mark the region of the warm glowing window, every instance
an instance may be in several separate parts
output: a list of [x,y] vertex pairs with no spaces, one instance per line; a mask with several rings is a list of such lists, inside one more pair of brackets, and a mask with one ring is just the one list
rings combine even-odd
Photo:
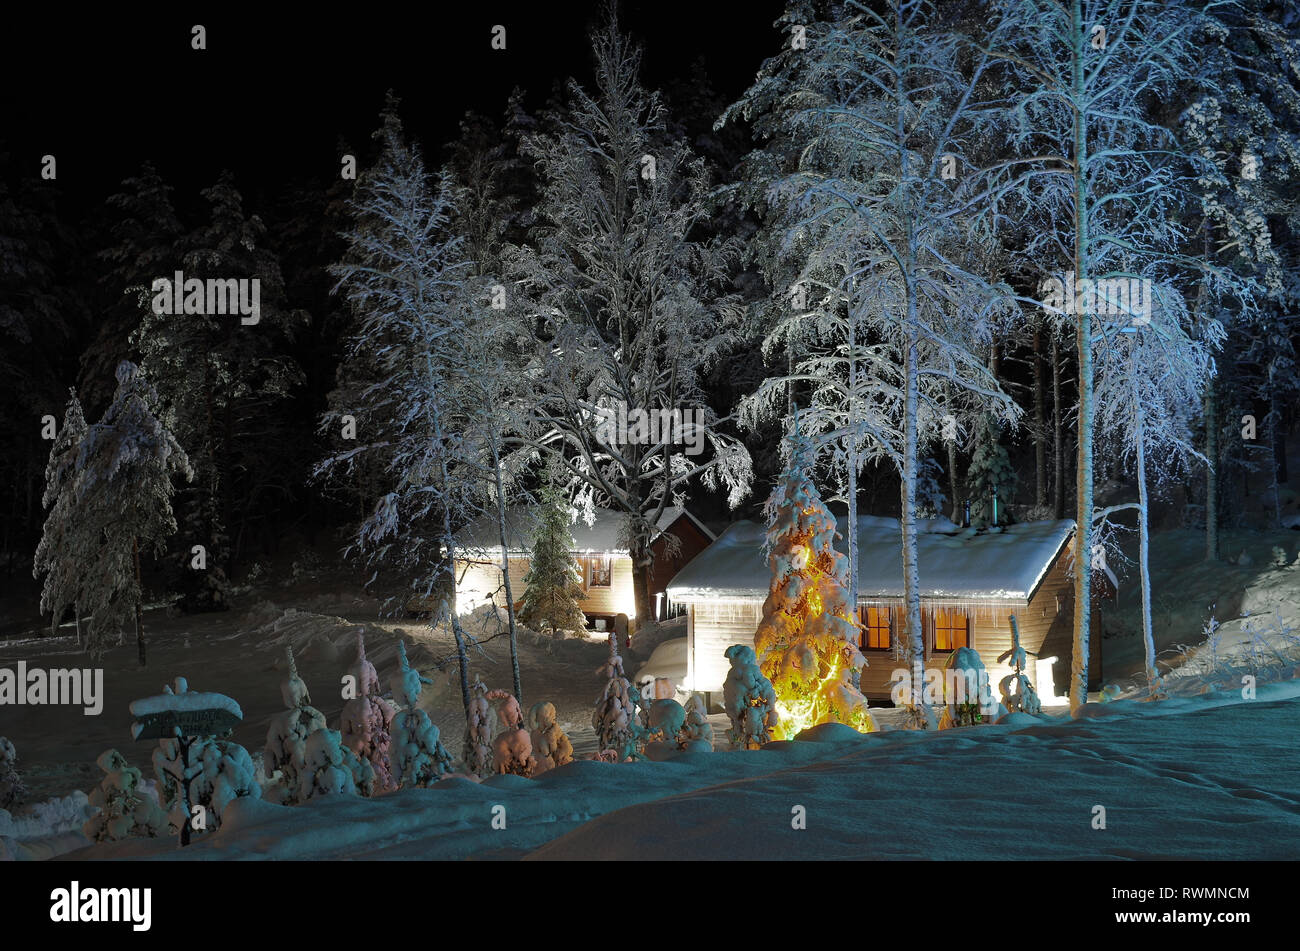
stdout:
[[934,629],[935,633],[934,650],[949,651],[969,646],[968,637],[968,619],[965,614],[957,611],[937,610],[935,614]]
[[860,644],[864,649],[887,649],[891,646],[890,633],[890,609],[885,607],[869,606],[860,609],[860,620],[863,628]]
[[589,587],[596,588],[608,588],[612,586],[612,575],[611,558],[608,554],[595,556],[590,559],[590,578]]

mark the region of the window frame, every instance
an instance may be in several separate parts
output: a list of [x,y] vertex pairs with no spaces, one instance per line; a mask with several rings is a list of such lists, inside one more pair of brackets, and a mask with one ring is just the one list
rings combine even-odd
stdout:
[[[892,649],[894,637],[894,611],[891,606],[880,604],[859,605],[858,616],[859,624],[862,632],[859,637],[859,649],[865,651],[888,651]],[[870,634],[873,628],[869,623],[868,614],[872,610],[876,611],[878,618],[880,612],[884,612],[885,619],[884,630],[886,642],[883,646],[877,647],[869,646]],[[880,629],[881,625],[877,624],[874,629]]]
[[[963,647],[969,648],[971,644],[971,619],[968,612],[955,609],[933,609],[930,614],[932,652],[948,654]],[[939,620],[941,614],[954,619],[962,619],[963,643],[942,648],[939,644],[940,625]],[[949,642],[952,643],[951,633],[956,629],[950,622],[945,629],[950,632]]]
[[[607,553],[591,553],[587,559],[588,567],[588,589],[608,590],[613,588],[613,573],[612,556]],[[606,579],[603,584],[596,581],[597,561],[601,561],[601,569]]]

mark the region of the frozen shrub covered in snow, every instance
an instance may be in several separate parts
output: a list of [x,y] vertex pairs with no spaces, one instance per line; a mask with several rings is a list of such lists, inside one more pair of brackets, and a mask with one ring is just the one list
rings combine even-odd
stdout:
[[269,777],[274,777],[273,782],[265,788],[262,798],[283,804],[293,804],[299,801],[299,790],[303,787],[302,776],[306,763],[306,741],[313,733],[327,728],[325,715],[312,706],[307,687],[299,675],[291,646],[286,648],[288,673],[281,685],[281,695],[287,711],[272,717],[263,754],[263,771]]
[[1013,647],[997,657],[998,663],[1010,663],[1015,673],[1003,677],[998,683],[1003,705],[1008,712],[1021,712],[1031,714],[1041,713],[1041,704],[1033,685],[1023,672],[1027,665],[1027,655],[1020,643],[1017,621],[1013,614],[1010,619],[1013,639]]
[[0,809],[8,809],[22,800],[26,794],[26,788],[17,770],[17,754],[13,743],[5,737],[0,736]]
[[487,700],[499,702],[498,717],[502,729],[493,740],[493,767],[495,773],[531,776],[535,764],[532,751],[531,737],[524,727],[522,711],[517,699],[505,690],[493,690],[487,694]]
[[987,671],[977,652],[969,647],[961,647],[952,652],[945,666],[944,700],[945,704],[939,723],[940,729],[974,725],[988,720],[994,712]]
[[707,712],[703,700],[699,694],[692,694],[688,700],[685,709],[685,720],[680,736],[681,749],[688,751],[713,751],[713,728],[707,717]]
[[557,714],[554,704],[549,702],[539,702],[530,709],[529,720],[532,730],[530,735],[535,763],[532,775],[536,776],[550,769],[569,764],[573,759],[573,748],[569,739],[557,722]]
[[773,685],[761,672],[753,649],[746,645],[732,645],[724,652],[731,665],[724,682],[724,700],[727,714],[731,722],[730,739],[734,748],[755,749],[770,741],[779,722]]
[[[324,795],[356,795],[363,792],[368,795],[374,792],[374,775],[369,762],[358,757],[344,744],[340,732],[329,728],[316,730],[308,735],[303,744],[303,763],[299,771],[299,784],[296,795],[299,802]],[[362,776],[362,783],[358,783],[357,776]]]
[[492,771],[491,710],[487,697],[487,689],[477,677],[471,686],[471,700],[467,712],[467,724],[462,756],[466,770],[480,777],[490,775]]
[[638,743],[641,731],[636,720],[636,706],[631,685],[624,673],[622,659],[618,652],[617,635],[611,631],[609,638],[609,658],[596,672],[606,680],[605,688],[598,698],[592,721],[597,737],[597,751],[613,750],[620,761],[639,756]]
[[677,744],[678,736],[684,725],[686,713],[684,708],[673,699],[660,699],[654,701],[649,708],[649,730],[647,738],[650,741]]
[[384,792],[395,788],[390,762],[391,727],[394,713],[393,708],[381,696],[378,674],[373,664],[365,656],[364,633],[359,631],[357,637],[357,660],[349,670],[355,690],[355,696],[347,700],[342,711],[340,732],[344,743],[358,759],[368,761],[375,774],[375,791]]
[[427,713],[417,706],[425,679],[409,664],[404,643],[398,640],[399,669],[391,681],[392,695],[404,707],[394,716],[390,756],[395,780],[400,787],[427,786],[451,769],[451,757],[441,743],[439,729],[431,721]]
[[89,803],[100,810],[83,825],[83,834],[96,842],[115,841],[132,836],[155,837],[167,828],[167,816],[150,789],[144,787],[141,770],[130,766],[120,751],[110,749],[97,758],[97,764],[105,774],[98,787],[90,793]]

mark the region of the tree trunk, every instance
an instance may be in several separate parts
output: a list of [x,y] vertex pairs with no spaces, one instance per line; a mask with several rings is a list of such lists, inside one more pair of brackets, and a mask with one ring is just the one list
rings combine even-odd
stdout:
[[510,577],[506,520],[506,502],[500,467],[499,449],[494,438],[491,443],[493,459],[499,534],[501,549],[501,563],[508,619],[510,649],[514,694],[522,709],[523,699],[521,687],[518,653],[517,621]]
[[75,631],[76,643],[78,648],[82,647],[83,642],[82,623],[79,605],[74,604]]
[[[1076,507],[1076,533],[1074,571],[1075,594],[1074,641],[1070,706],[1072,714],[1087,701],[1091,612],[1091,572],[1093,481],[1093,411],[1092,321],[1086,307],[1076,306],[1076,330],[1078,357],[1078,391]],[[1074,288],[1081,288],[1089,276],[1087,252],[1089,245],[1087,141],[1084,64],[1087,53],[1087,41],[1081,0],[1073,0],[1071,8],[1072,72],[1071,101],[1074,107],[1074,263]]]
[[1036,329],[1033,334],[1034,437],[1035,449],[1035,504],[1040,510],[1047,505],[1046,445],[1045,400],[1041,329]]
[[1050,353],[1052,366],[1053,418],[1053,497],[1052,502],[1055,519],[1060,520],[1065,518],[1065,459],[1062,411],[1060,357],[1057,339],[1053,336],[1050,343]]
[[652,600],[649,588],[649,571],[653,563],[653,554],[650,549],[647,527],[642,519],[633,519],[630,552],[633,570],[633,586],[635,619],[639,627],[652,621]]
[[955,439],[947,439],[946,443],[947,463],[952,504],[951,522],[958,525],[963,524],[961,502],[959,496],[958,465]]
[[1146,476],[1145,439],[1140,407],[1135,404],[1137,415],[1136,451],[1137,455],[1137,477],[1139,497],[1139,564],[1142,620],[1145,654],[1145,663],[1148,683],[1153,690],[1157,675],[1155,663],[1155,650],[1151,606],[1151,585],[1149,569],[1149,502]]
[[1204,413],[1206,432],[1206,497],[1205,508],[1206,530],[1206,561],[1213,562],[1219,560],[1219,507],[1218,502],[1219,430],[1217,389],[1215,377],[1211,376],[1208,381],[1204,401]]
[[135,606],[135,626],[139,665],[142,667],[146,666],[146,644],[143,623],[142,605],[143,593],[141,565],[138,542],[138,537],[133,537],[133,555],[134,569],[137,586],[137,596]]

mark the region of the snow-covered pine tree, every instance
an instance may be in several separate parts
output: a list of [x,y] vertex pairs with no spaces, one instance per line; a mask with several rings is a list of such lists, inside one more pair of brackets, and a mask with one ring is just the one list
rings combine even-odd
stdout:
[[636,708],[632,695],[632,685],[624,673],[623,662],[618,650],[617,635],[611,631],[608,638],[609,652],[607,660],[596,672],[606,683],[592,716],[592,724],[596,734],[598,752],[613,751],[618,762],[640,757],[641,730],[636,718]]
[[492,773],[491,719],[492,715],[491,707],[487,699],[487,690],[479,678],[475,678],[471,688],[472,694],[470,703],[467,707],[467,727],[462,749],[462,758],[467,770],[477,776],[484,777]]
[[77,458],[82,440],[88,429],[76,392],[71,390],[62,425],[56,435],[47,465],[45,487],[42,504],[49,511],[34,558],[34,577],[45,575],[39,609],[51,612],[51,630],[56,632],[68,607],[74,609],[78,646],[82,636],[81,609],[85,559],[94,554],[98,540],[92,526],[82,517],[78,517],[76,497]]
[[263,789],[263,798],[283,804],[296,804],[306,765],[306,743],[311,734],[327,728],[326,716],[311,705],[308,688],[299,675],[291,645],[286,645],[287,673],[281,684],[281,694],[286,710],[271,718],[262,759],[263,772],[272,782]]
[[756,749],[773,739],[780,723],[775,691],[772,684],[760,669],[753,648],[740,644],[727,647],[725,655],[731,665],[723,683],[725,708],[731,724],[729,738],[733,747],[740,749]]
[[968,647],[960,647],[952,652],[945,663],[944,706],[938,724],[939,730],[974,725],[990,720],[986,714],[992,705],[992,698],[987,671],[977,651]]
[[167,816],[159,803],[143,786],[141,770],[129,765],[125,757],[114,748],[100,755],[96,763],[105,774],[98,787],[90,793],[89,804],[100,810],[83,825],[83,835],[95,842],[115,841],[133,836],[155,837],[167,827]]
[[11,809],[14,804],[21,802],[26,795],[26,787],[17,769],[17,755],[15,745],[6,737],[0,735],[0,809]]
[[156,412],[158,396],[139,368],[124,360],[117,369],[117,390],[101,421],[88,429],[78,448],[71,503],[61,516],[77,521],[77,527],[61,535],[85,545],[85,550],[61,553],[58,558],[80,560],[83,572],[80,606],[86,620],[86,647],[98,656],[113,642],[119,643],[129,617],[134,619],[139,665],[146,663],[142,583],[140,561],[141,549],[152,547],[156,554],[164,553],[166,539],[177,530],[172,510],[172,475],[194,476],[185,452]]
[[[733,237],[704,241],[698,237],[712,215],[705,164],[665,133],[663,103],[639,81],[641,53],[620,31],[613,10],[592,37],[596,84],[591,92],[570,81],[567,104],[554,117],[550,131],[524,137],[524,153],[541,175],[537,220],[530,244],[511,249],[512,275],[544,325],[535,350],[536,418],[522,452],[542,452],[560,461],[586,516],[597,502],[623,515],[632,560],[636,619],[649,622],[654,605],[647,584],[653,534],[666,508],[679,503],[693,479],[724,490],[733,508],[747,494],[753,466],[743,442],[726,433],[703,390],[703,376],[737,340],[739,301],[727,286],[739,246]],[[694,411],[684,433],[619,432],[599,423],[622,406],[631,411]]]
[[489,702],[497,702],[497,721],[502,729],[492,740],[493,760],[493,771],[497,774],[508,774],[524,776],[531,776],[535,765],[530,734],[525,728],[522,710],[516,698],[507,691],[498,689],[489,692],[486,696]]
[[558,469],[552,465],[540,499],[538,520],[534,536],[520,617],[525,624],[538,630],[544,621],[556,632],[563,630],[584,630],[587,621],[577,601],[582,595],[581,575],[572,553],[572,511],[560,487]]
[[452,768],[451,756],[442,745],[438,728],[432,722],[426,712],[418,706],[423,683],[429,683],[409,664],[404,641],[398,640],[399,668],[391,680],[392,694],[401,706],[393,719],[390,755],[394,777],[399,788],[413,786],[424,787],[433,783]]
[[[298,801],[329,795],[373,795],[375,791],[374,770],[371,761],[359,758],[344,744],[341,732],[327,728],[311,732],[303,743],[303,763],[298,772],[299,784],[296,794]],[[358,776],[364,777],[358,782]]]
[[465,400],[464,379],[479,370],[466,363],[460,342],[483,311],[459,239],[450,232],[452,185],[444,175],[433,188],[418,150],[407,142],[391,93],[376,136],[382,149],[375,165],[358,180],[346,258],[331,269],[357,320],[339,367],[339,382],[320,427],[337,437],[347,416],[356,424],[355,440],[338,439],[333,452],[316,467],[317,476],[345,482],[357,475],[363,462],[378,461],[364,472],[379,475],[373,509],[358,527],[355,544],[377,568],[382,563],[410,573],[414,589],[437,603],[429,624],[449,623],[456,644],[462,699],[468,718],[471,700],[467,636],[456,613],[454,567],[457,556],[457,530],[481,510],[482,471],[471,462],[478,457],[470,435],[479,407]]
[[1004,677],[998,682],[1003,705],[1008,712],[1020,712],[1030,714],[1041,714],[1041,703],[1032,682],[1023,672],[1028,665],[1027,653],[1020,643],[1018,624],[1015,616],[1011,615],[1009,620],[1012,633],[1012,648],[997,657],[998,664],[1010,662],[1015,672]]
[[355,695],[345,701],[341,716],[340,731],[344,745],[359,759],[369,762],[374,772],[376,789],[380,794],[396,788],[390,761],[391,728],[394,715],[393,707],[382,697],[377,670],[365,655],[364,631],[359,630],[357,636],[357,659],[348,672]]
[[532,747],[535,764],[532,775],[535,777],[550,769],[565,765],[573,761],[573,750],[572,743],[557,722],[557,714],[554,704],[549,702],[541,702],[533,705],[529,713]]
[[1018,477],[1005,447],[1000,440],[1001,427],[997,420],[985,414],[977,430],[975,448],[966,474],[966,493],[969,500],[971,525],[978,529],[1008,523],[1007,505],[1012,501]]
[[778,738],[789,739],[811,726],[838,721],[865,733],[875,729],[865,699],[855,685],[866,660],[858,648],[856,609],[847,599],[847,559],[832,546],[837,535],[835,519],[823,503],[811,477],[812,445],[797,429],[789,436],[789,463],[764,507],[769,523],[766,546],[772,579],[753,644],[763,673],[775,688],[779,715]]

